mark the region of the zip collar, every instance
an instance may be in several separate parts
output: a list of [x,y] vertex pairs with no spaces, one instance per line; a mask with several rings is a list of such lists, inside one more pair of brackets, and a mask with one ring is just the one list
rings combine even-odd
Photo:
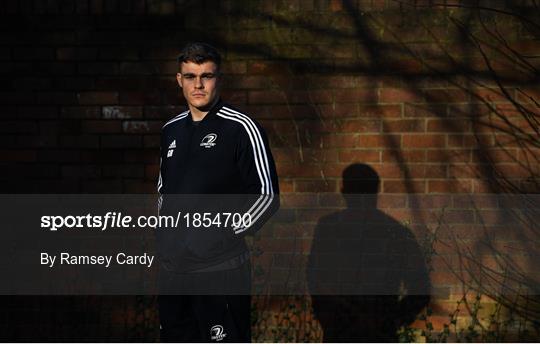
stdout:
[[[220,97],[218,100],[201,121],[199,121],[199,125],[214,119],[216,118],[216,113],[223,107],[224,103],[221,99]],[[189,117],[188,115],[190,125],[193,125],[193,118],[190,110],[189,112]]]

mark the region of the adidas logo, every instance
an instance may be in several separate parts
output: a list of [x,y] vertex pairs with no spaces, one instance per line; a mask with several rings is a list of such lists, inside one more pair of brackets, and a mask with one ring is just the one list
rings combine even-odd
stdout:
[[176,140],[173,140],[173,141],[169,146],[168,148],[171,149],[176,148]]

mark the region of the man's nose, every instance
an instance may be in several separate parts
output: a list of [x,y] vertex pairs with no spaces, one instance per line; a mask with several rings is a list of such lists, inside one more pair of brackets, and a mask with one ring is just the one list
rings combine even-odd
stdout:
[[204,88],[204,85],[201,77],[196,77],[195,80],[195,88]]

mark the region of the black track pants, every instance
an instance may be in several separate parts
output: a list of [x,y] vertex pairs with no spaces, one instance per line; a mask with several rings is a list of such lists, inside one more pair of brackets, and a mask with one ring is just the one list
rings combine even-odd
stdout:
[[[251,296],[247,293],[243,295],[159,295],[159,306],[161,330],[160,334],[162,342],[251,342]],[[244,279],[245,283],[249,283],[250,265],[245,264],[238,269],[206,273],[203,278],[215,277],[214,283],[220,283],[232,279]],[[194,275],[190,274],[189,278],[198,278]],[[174,278],[181,278],[182,275],[178,275]]]

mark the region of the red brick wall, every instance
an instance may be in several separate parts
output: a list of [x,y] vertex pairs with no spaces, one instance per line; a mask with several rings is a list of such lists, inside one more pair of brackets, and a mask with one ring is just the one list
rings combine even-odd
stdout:
[[[165,121],[184,109],[174,77],[177,69],[174,59],[180,47],[188,40],[208,40],[225,53],[226,100],[249,112],[267,129],[280,178],[280,186],[285,198],[309,192],[340,193],[342,171],[352,163],[367,163],[381,176],[381,194],[530,193],[539,192],[538,97],[539,11],[532,2],[519,1],[504,5],[487,2],[476,8],[466,1],[439,1],[447,6],[434,6],[430,1],[248,1],[92,0],[73,1],[10,0],[0,3],[0,72],[2,192],[7,193],[154,193],[156,185],[160,129]],[[402,222],[409,219],[403,211],[391,214]],[[446,310],[436,305],[437,316],[444,317]],[[310,251],[307,233],[305,253]]]

